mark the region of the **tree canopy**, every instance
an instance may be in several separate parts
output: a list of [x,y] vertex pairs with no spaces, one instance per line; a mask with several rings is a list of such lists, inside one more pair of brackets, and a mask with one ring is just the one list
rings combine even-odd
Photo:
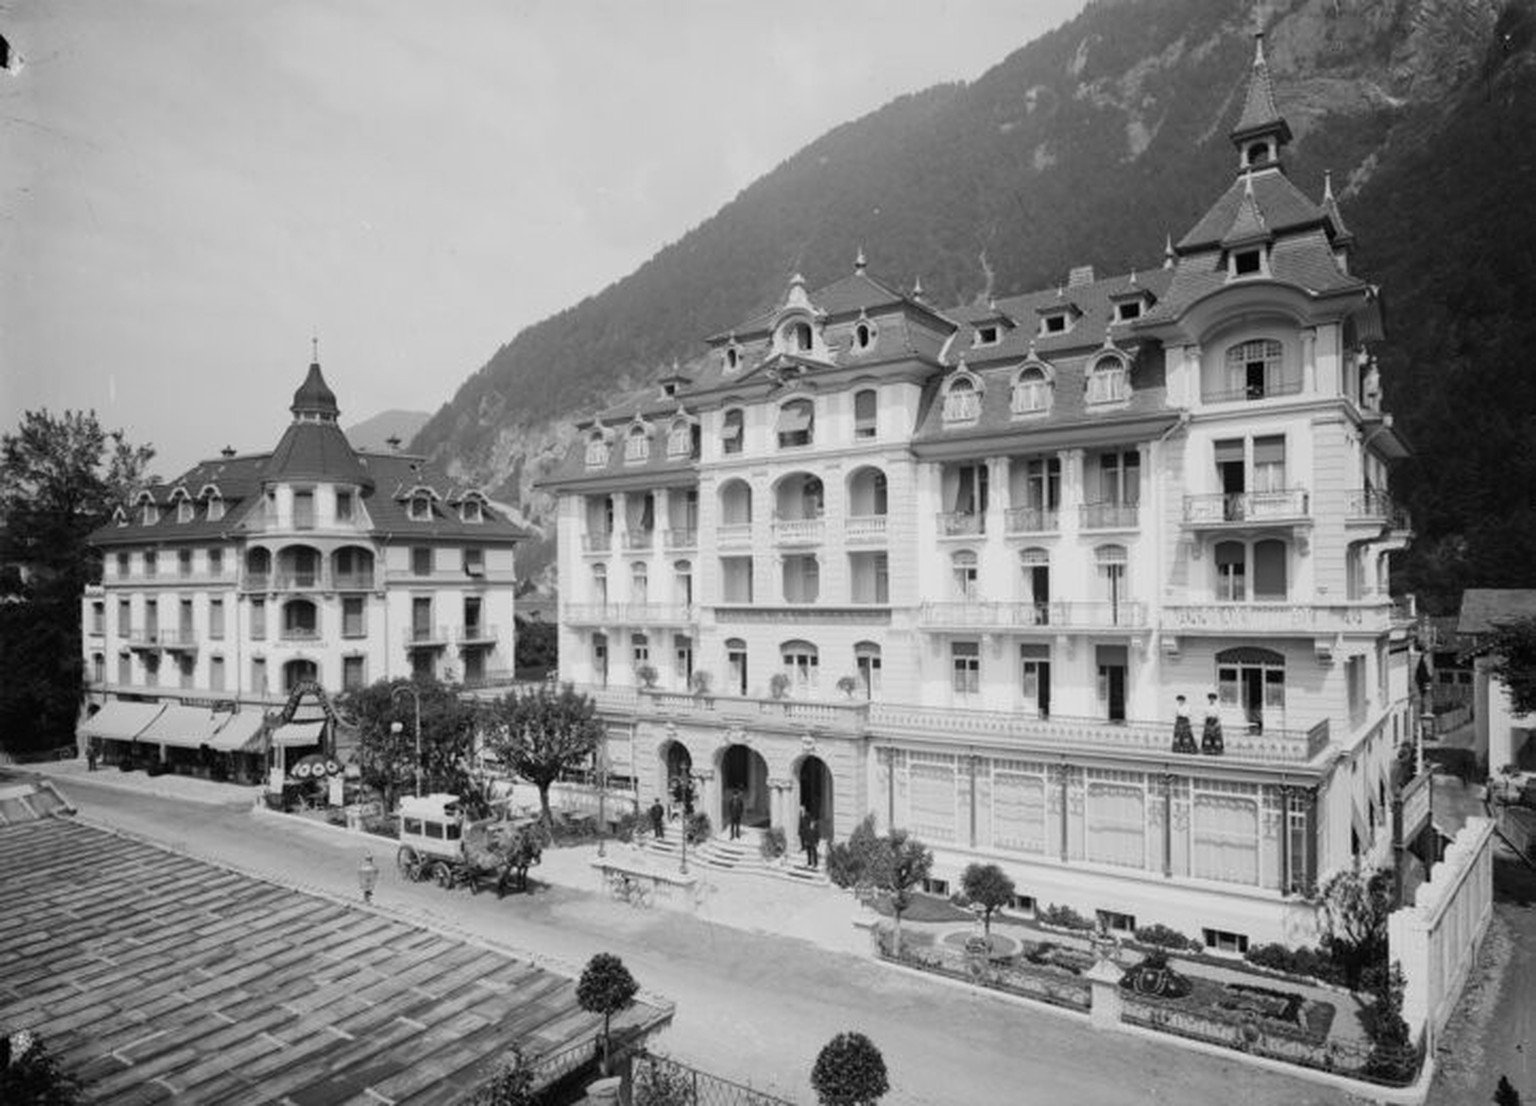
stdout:
[[550,785],[565,771],[583,766],[590,760],[605,732],[594,701],[567,684],[556,691],[542,685],[525,691],[514,690],[492,704],[491,715],[494,723],[487,742],[496,755],[518,775],[538,786],[542,816],[547,825],[552,820],[548,795]]
[[823,1047],[816,1060],[811,1075],[811,1082],[821,1106],[872,1106],[890,1090],[887,1070],[881,1052],[866,1035],[856,1032],[846,1032],[838,1034]]
[[1014,881],[997,865],[973,863],[964,868],[961,880],[963,892],[972,902],[982,907],[984,931],[990,937],[990,922],[995,912],[1012,901],[1016,892]]
[[1500,626],[1487,644],[1494,659],[1492,669],[1494,675],[1501,681],[1508,692],[1513,710],[1520,715],[1536,712],[1536,617],[1524,617]]
[[630,1005],[638,991],[638,985],[620,958],[610,953],[598,953],[591,958],[585,967],[577,984],[577,1000],[583,1010],[603,1015],[604,1069],[608,1068],[609,1058],[611,1017]]
[[142,480],[154,449],[128,444],[122,430],[104,431],[93,412],[66,411],[57,416],[45,410],[26,412],[16,430],[0,438],[0,672],[0,742],[13,751],[59,745],[73,738],[83,687],[80,610],[83,588],[99,579],[99,561],[86,540]]
[[[341,697],[340,708],[358,727],[358,760],[363,783],[382,794],[387,809],[393,809],[398,796],[415,788],[417,766],[414,693],[420,698],[422,793],[445,792],[461,796],[473,817],[483,813],[481,789],[473,775],[474,742],[480,719],[480,707],[475,701],[458,697],[453,688],[434,680],[399,680],[379,681]],[[393,731],[393,723],[400,723],[398,732]]]

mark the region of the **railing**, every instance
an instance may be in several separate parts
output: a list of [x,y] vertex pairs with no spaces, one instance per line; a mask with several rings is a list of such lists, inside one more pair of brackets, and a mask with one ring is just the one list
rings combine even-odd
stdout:
[[716,543],[718,547],[726,548],[749,547],[752,543],[752,524],[748,522],[722,524],[716,528]]
[[772,524],[774,539],[777,544],[816,544],[823,540],[825,521],[823,517],[799,519],[788,519],[775,517]]
[[654,544],[655,531],[651,529],[627,529],[623,535],[623,549],[628,550],[650,550]]
[[317,628],[295,627],[282,627],[279,636],[281,641],[318,642],[321,638],[320,632]]
[[688,624],[696,621],[696,610],[691,604],[640,603],[577,604],[566,604],[561,611],[561,622],[603,625],[636,624]]
[[1295,488],[1277,491],[1185,495],[1184,500],[1184,523],[1189,524],[1215,524],[1239,522],[1288,521],[1309,517],[1309,496],[1305,489]]
[[463,626],[456,635],[457,642],[461,645],[495,643],[499,638],[498,627],[481,624]]
[[335,573],[332,578],[332,587],[336,590],[371,590],[374,586],[374,574],[369,570],[368,572],[361,572]]
[[1333,634],[1343,632],[1365,631],[1378,632],[1386,629],[1391,607],[1384,601],[1348,604],[1248,603],[1167,604],[1163,609],[1164,628],[1177,632]]
[[283,591],[304,590],[312,590],[322,588],[323,575],[319,570],[311,572],[280,572],[272,579],[271,590]]
[[1011,533],[1033,533],[1054,531],[1059,529],[1059,513],[1057,509],[1038,507],[1020,507],[1008,509],[1005,513],[1006,532]]
[[612,547],[612,533],[592,533],[582,534],[583,548],[585,552],[609,552]]
[[445,645],[449,640],[449,632],[447,626],[415,626],[406,628],[403,635],[404,644],[408,646],[436,646]]
[[1080,524],[1083,529],[1137,528],[1139,519],[1139,504],[1101,503],[1085,503],[1080,506]]
[[122,635],[127,641],[131,648],[159,648],[159,630],[155,628],[134,627]]
[[240,586],[242,591],[266,591],[271,590],[270,586],[272,578],[269,573],[247,571],[242,574]]
[[730,1081],[663,1056],[642,1052],[633,1058],[632,1077],[636,1102],[669,1102],[686,1103],[690,1106],[791,1106],[794,1101]]
[[164,648],[182,650],[195,649],[198,644],[198,638],[191,628],[161,630],[158,634],[158,643]]
[[472,690],[512,686],[518,682],[513,669],[486,669],[474,675],[465,674],[462,685],[466,690]]
[[1298,379],[1276,381],[1273,385],[1246,384],[1236,388],[1216,390],[1202,390],[1202,402],[1209,403],[1254,401],[1263,399],[1300,394],[1303,389],[1303,381]]
[[697,547],[697,528],[675,528],[666,530],[664,540],[666,549],[691,549]]
[[971,600],[946,602],[925,602],[919,610],[919,624],[929,628],[1013,628],[1050,626],[1054,628],[1144,628],[1147,624],[1146,604],[1135,601],[1060,601],[1045,603],[1010,601]]
[[861,516],[850,516],[844,519],[844,533],[846,542],[882,542],[886,539],[888,519],[886,515],[863,515]]
[[1346,518],[1351,521],[1384,522],[1394,530],[1411,530],[1411,519],[1407,510],[1397,505],[1390,494],[1386,490],[1373,488],[1348,492],[1346,504]]
[[985,533],[985,514],[980,512],[975,513],[952,512],[937,514],[938,533],[941,537],[981,535]]

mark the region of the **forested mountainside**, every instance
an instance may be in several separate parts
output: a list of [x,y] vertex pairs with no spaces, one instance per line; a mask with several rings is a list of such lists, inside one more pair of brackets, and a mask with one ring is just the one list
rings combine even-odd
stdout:
[[[1098,0],[1073,21],[1018,50],[973,83],[941,86],[906,96],[809,144],[625,279],[514,336],[432,417],[413,444],[540,518],[547,508],[530,486],[568,442],[570,421],[702,353],[702,340],[775,303],[797,270],[812,288],[846,273],[862,246],[873,274],[904,286],[920,279],[930,302],[942,305],[1056,285],[1076,264],[1121,271],[1158,262],[1166,237],[1183,235],[1230,179],[1234,158],[1227,135],[1239,112],[1252,56],[1253,9],[1227,0]],[[1536,292],[1536,201],[1530,190],[1536,80],[1530,49],[1533,0],[1276,0],[1265,7],[1266,48],[1280,106],[1295,134],[1286,163],[1293,181],[1317,197],[1327,169],[1359,245],[1354,269],[1384,287],[1391,331],[1381,351],[1387,401],[1420,453],[1399,483],[1421,533],[1405,581],[1443,603],[1463,586],[1535,584],[1536,380],[1516,355],[1536,317],[1518,308]],[[551,559],[535,544],[522,558],[527,572]],[[935,28],[935,32],[975,34],[978,28]]]

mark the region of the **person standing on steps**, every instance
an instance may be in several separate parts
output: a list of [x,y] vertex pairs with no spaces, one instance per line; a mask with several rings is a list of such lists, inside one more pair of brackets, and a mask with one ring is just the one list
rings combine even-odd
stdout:
[[803,829],[801,835],[802,844],[805,850],[807,865],[813,870],[819,868],[819,847],[820,835],[818,822],[815,817],[806,812],[803,816]]
[[741,821],[744,813],[744,801],[740,788],[733,788],[727,803],[727,810],[730,835],[730,839],[735,840],[740,838]]
[[666,812],[659,798],[653,798],[653,802],[648,812],[654,838],[658,840],[664,838]]

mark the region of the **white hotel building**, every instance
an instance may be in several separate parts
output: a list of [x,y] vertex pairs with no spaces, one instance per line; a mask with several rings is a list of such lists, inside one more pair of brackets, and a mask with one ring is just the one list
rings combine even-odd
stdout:
[[[1385,555],[1409,537],[1386,492],[1388,466],[1406,451],[1384,412],[1368,344],[1382,336],[1377,290],[1348,269],[1351,238],[1328,187],[1315,202],[1287,177],[1281,158],[1290,130],[1276,110],[1261,47],[1234,140],[1237,177],[1158,266],[1104,278],[1078,269],[1062,287],[944,310],[867,274],[862,256],[851,275],[810,291],[797,276],[778,309],[710,339],[707,355],[665,381],[652,401],[581,422],[578,446],[545,486],[558,496],[561,677],[596,691],[608,722],[613,770],[635,777],[642,804],[685,768],[701,783],[705,809],[718,825],[729,788],[746,790],[749,824],[785,826],[792,846],[801,805],[841,839],[864,817],[911,830],[936,852],[935,877],[952,882],[971,860],[998,862],[1036,904],[1063,903],[1120,927],[1164,923],[1230,950],[1251,942],[1315,940],[1310,895],[1320,877],[1360,856],[1386,861],[1390,843],[1390,766],[1409,719],[1406,627],[1389,598]],[[1224,752],[1174,752],[1175,696],[1186,695],[1198,745],[1209,692],[1219,696]]]

